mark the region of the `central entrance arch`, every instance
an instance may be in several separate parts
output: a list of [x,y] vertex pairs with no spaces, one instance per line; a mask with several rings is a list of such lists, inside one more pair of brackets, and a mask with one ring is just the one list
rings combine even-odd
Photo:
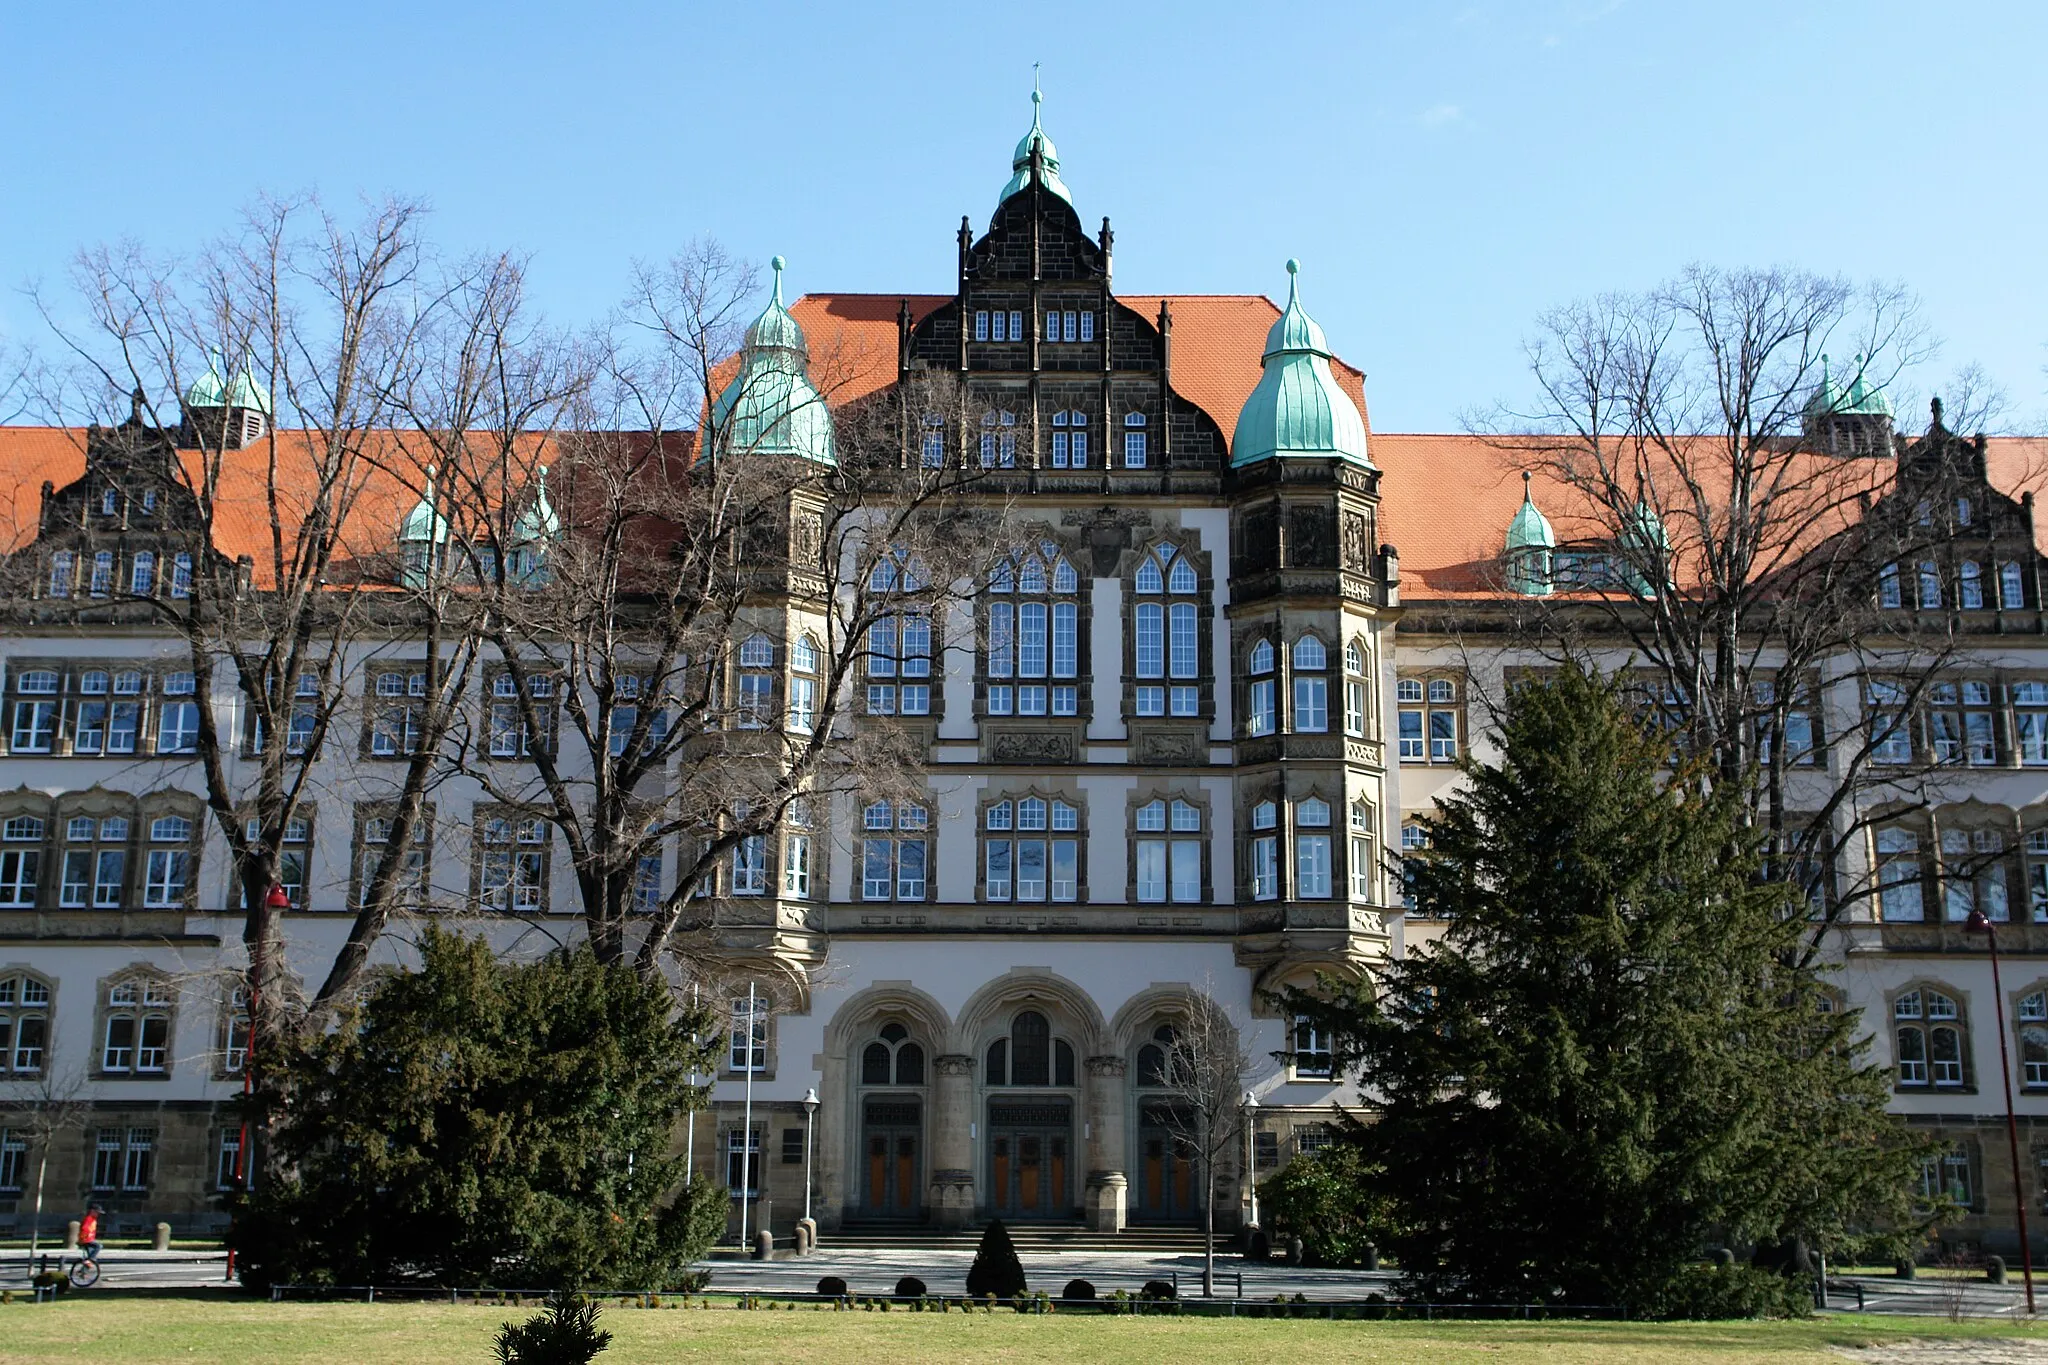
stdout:
[[870,1097],[864,1101],[860,1209],[864,1216],[883,1218],[916,1218],[922,1211],[922,1113],[918,1098]]

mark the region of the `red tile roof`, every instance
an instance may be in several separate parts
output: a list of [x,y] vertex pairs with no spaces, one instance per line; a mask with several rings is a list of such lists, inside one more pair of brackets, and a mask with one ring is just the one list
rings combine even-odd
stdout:
[[[1371,436],[1370,454],[1384,472],[1381,536],[1400,551],[1405,600],[1490,597],[1503,537],[1522,495],[1521,469],[1532,466],[1534,497],[1564,540],[1588,531],[1575,495],[1503,442],[1473,435],[1377,433]],[[1260,375],[1263,341],[1280,310],[1264,296],[1164,296],[1174,316],[1171,380],[1176,390],[1209,413],[1227,435]],[[790,310],[807,332],[814,382],[834,405],[855,401],[892,383],[897,373],[897,311],[906,300],[916,322],[950,300],[942,295],[811,294],[798,299]],[[85,432],[78,428],[0,427],[0,552],[16,549],[35,535],[42,482],[62,487],[82,474]],[[355,555],[388,549],[399,520],[418,498],[418,462],[397,433],[389,433],[372,458],[385,468],[370,471],[352,513],[348,552]],[[220,548],[230,555],[249,554],[261,568],[269,557],[270,531],[263,446],[229,455],[224,500],[218,516]],[[2048,439],[1991,438],[1986,456],[1993,485],[2010,494],[2048,490]],[[1332,365],[1340,383],[1365,412],[1362,372],[1339,360]],[[1149,319],[1156,316],[1162,296],[1127,296],[1119,300]],[[285,494],[279,509],[288,528],[305,510]],[[1867,461],[1876,488],[1888,475],[1888,462]],[[2048,555],[2048,516],[2036,523],[2039,548]]]

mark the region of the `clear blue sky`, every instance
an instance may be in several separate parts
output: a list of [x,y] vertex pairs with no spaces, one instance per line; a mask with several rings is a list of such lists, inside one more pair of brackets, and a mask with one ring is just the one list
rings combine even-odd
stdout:
[[622,293],[629,263],[705,233],[758,260],[783,252],[797,290],[948,291],[960,214],[984,226],[1028,117],[1032,61],[1044,62],[1045,116],[1084,221],[1113,217],[1120,291],[1283,293],[1282,261],[1301,257],[1305,298],[1340,352],[1364,369],[1376,429],[1453,430],[1462,410],[1527,392],[1519,345],[1540,309],[1590,292],[1647,285],[1692,262],[1782,264],[1903,280],[1920,293],[1946,349],[1921,386],[1974,359],[2012,392],[2015,424],[2038,424],[2048,407],[2048,175],[2048,3],[1495,0],[1473,3],[911,5],[389,3],[245,5],[10,4],[0,28],[10,58],[0,103],[0,332],[34,330],[16,283],[59,276],[80,244],[126,236],[179,250],[227,228],[254,194],[316,189],[336,205],[392,190],[429,199],[442,245],[529,251],[538,301],[565,322],[597,317]]

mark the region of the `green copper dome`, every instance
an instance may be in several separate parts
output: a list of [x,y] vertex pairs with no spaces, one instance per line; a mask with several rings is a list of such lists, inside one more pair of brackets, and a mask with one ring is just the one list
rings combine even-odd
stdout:
[[837,464],[832,422],[825,402],[808,379],[806,345],[802,329],[782,304],[783,257],[773,257],[774,284],[772,300],[747,331],[739,372],[717,399],[713,408],[713,426],[720,447],[731,452],[793,455],[827,464]]
[[1041,152],[1043,160],[1042,182],[1045,190],[1072,206],[1071,194],[1059,176],[1060,165],[1056,149],[1040,125],[1039,107],[1042,102],[1042,93],[1035,88],[1032,95],[1033,119],[1031,128],[1018,143],[1013,156],[1013,174],[999,196],[999,206],[1014,195],[1027,188],[1031,182],[1031,162],[1034,147]]
[[512,531],[513,544],[528,544],[553,540],[559,537],[562,529],[561,520],[550,502],[547,491],[548,466],[538,465],[534,498],[515,522]]
[[436,510],[435,467],[430,465],[426,471],[426,478],[422,498],[402,520],[398,538],[402,544],[445,544],[450,536],[447,519]]
[[188,387],[184,399],[186,409],[237,407],[259,411],[267,417],[273,413],[269,393],[254,377],[252,363],[246,359],[241,371],[230,384],[221,376],[225,367],[218,350],[209,353],[208,369]]
[[1322,328],[1302,309],[1298,292],[1299,262],[1289,259],[1290,290],[1286,308],[1269,333],[1263,358],[1263,375],[1240,413],[1232,442],[1231,464],[1236,467],[1274,456],[1317,456],[1342,458],[1371,467],[1364,421],[1357,407],[1339,385],[1330,368],[1331,355]]
[[185,406],[189,409],[226,407],[226,395],[225,384],[220,372],[221,367],[219,353],[212,351],[206,371],[192,382],[184,396]]
[[1846,387],[1834,380],[1830,374],[1829,357],[1823,354],[1821,380],[1803,408],[1803,415],[1809,419],[1840,415],[1893,417],[1893,408],[1880,388],[1868,382],[1865,357],[1859,353],[1855,358],[1855,375]]
[[1509,526],[1505,541],[1506,578],[1510,589],[1522,595],[1549,595],[1552,590],[1552,552],[1556,546],[1556,538],[1551,524],[1535,505],[1530,492],[1530,475],[1524,471],[1525,497]]

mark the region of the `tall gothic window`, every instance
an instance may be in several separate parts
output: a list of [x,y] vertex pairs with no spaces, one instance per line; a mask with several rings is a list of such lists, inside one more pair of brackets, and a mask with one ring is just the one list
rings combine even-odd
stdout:
[[1312,635],[1305,635],[1296,641],[1292,653],[1292,731],[1299,733],[1322,733],[1328,730],[1328,704],[1329,688],[1327,651],[1321,641]]
[[989,573],[987,589],[985,670],[987,681],[986,714],[993,716],[1077,715],[1080,667],[1079,578],[1072,566],[1049,540],[1000,559]]
[[1197,716],[1200,712],[1200,654],[1198,634],[1198,575],[1186,555],[1170,542],[1163,542],[1143,559],[1134,574],[1133,657],[1135,678],[1134,709],[1136,716]]
[[[868,629],[864,662],[867,679],[866,708],[868,715],[930,715],[933,644],[931,618],[923,609],[911,608],[874,619]],[[869,591],[878,597],[922,591],[929,585],[918,559],[896,552],[879,557],[869,574]]]
[[1023,1010],[1013,1018],[1008,1036],[994,1040],[986,1051],[985,1078],[990,1086],[1047,1086],[1072,1087],[1075,1083],[1075,1055],[1071,1042],[1054,1036],[1046,1016],[1035,1010]]

